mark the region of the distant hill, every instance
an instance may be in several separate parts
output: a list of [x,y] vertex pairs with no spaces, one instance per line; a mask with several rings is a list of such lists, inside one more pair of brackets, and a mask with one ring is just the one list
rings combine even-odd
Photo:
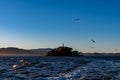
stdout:
[[[68,51],[69,55],[67,55],[67,53],[68,52],[64,52],[64,48],[60,47],[56,48],[57,49],[47,48],[33,49],[22,49],[13,47],[9,47],[7,48],[0,48],[0,56],[47,56],[45,55],[51,56],[51,54],[56,56],[60,55],[59,56],[69,56],[70,54],[73,55],[73,53],[76,54],[76,53],[82,56],[120,56],[120,53],[86,53],[74,51],[72,51],[72,54],[71,51],[69,53]],[[66,53],[66,54],[62,54],[65,53]]]
[[13,47],[10,47],[6,48],[0,48],[0,56],[42,56],[40,54],[33,52],[32,52],[28,50],[21,49]]
[[51,48],[42,48],[38,49],[31,49],[28,51],[41,54],[41,56],[45,56],[49,51],[54,50]]

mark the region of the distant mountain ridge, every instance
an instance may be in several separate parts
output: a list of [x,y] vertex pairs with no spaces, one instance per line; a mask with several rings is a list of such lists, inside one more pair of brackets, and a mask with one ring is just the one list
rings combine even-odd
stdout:
[[[0,48],[0,56],[43,56],[44,54],[39,51],[39,53],[34,51],[35,50],[30,51],[32,50],[27,50],[14,47],[9,47],[7,48]],[[37,50],[37,49],[36,48],[36,50]],[[44,52],[45,52],[45,51],[44,50]]]
[[[48,52],[54,50],[51,48],[46,48],[32,49],[22,49],[14,47],[9,47],[7,48],[0,48],[0,56],[45,56]],[[120,56],[120,53],[85,53],[79,52],[79,55],[90,56]]]
[[45,56],[47,53],[48,52],[54,49],[50,48],[40,48],[38,49],[29,49],[30,52],[34,52],[35,53],[41,54],[41,56]]

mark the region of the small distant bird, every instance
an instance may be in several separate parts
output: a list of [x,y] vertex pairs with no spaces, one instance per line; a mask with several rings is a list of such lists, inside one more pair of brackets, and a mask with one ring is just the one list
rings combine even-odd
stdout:
[[12,69],[16,69],[20,67],[18,65],[14,65],[13,64]]
[[80,21],[80,18],[75,18],[74,21]]
[[22,59],[18,62],[23,63],[25,61]]
[[91,39],[92,42],[95,43],[95,40]]
[[26,66],[30,64],[31,63],[26,60],[21,59],[19,62],[23,65]]

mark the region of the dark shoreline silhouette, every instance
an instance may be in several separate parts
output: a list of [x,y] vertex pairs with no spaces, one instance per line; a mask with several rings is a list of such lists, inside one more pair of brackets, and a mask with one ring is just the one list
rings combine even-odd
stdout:
[[[51,51],[55,52],[53,51],[57,49],[58,48],[53,49],[51,48],[47,48],[33,49],[22,49],[14,47],[10,47],[6,48],[0,48],[0,56],[43,56],[47,55],[48,51],[50,53]],[[70,50],[72,51],[68,52],[70,51],[66,52],[61,52],[63,53],[67,53],[65,54],[60,55],[63,56],[75,56],[75,53],[77,57],[78,55],[77,54],[81,55],[82,56],[120,56],[120,53],[97,53],[99,52],[91,53],[87,53]],[[61,47],[58,47],[59,50]],[[68,47],[67,47],[68,49],[70,48]],[[58,56],[60,56],[59,54]]]

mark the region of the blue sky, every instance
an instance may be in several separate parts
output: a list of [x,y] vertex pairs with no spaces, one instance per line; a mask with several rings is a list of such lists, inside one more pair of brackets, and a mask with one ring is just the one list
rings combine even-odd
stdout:
[[[64,43],[67,46],[73,47],[73,48],[83,52],[116,52],[120,52],[120,4],[119,6],[120,1],[118,0],[0,0],[0,47],[16,47],[28,49],[33,48],[49,48],[47,47],[54,48]],[[94,39],[97,43],[92,43],[90,39]],[[80,19],[79,21],[75,21],[74,19]],[[89,48],[91,47],[95,47],[93,49]],[[118,51],[115,51],[115,49],[118,49]]]

